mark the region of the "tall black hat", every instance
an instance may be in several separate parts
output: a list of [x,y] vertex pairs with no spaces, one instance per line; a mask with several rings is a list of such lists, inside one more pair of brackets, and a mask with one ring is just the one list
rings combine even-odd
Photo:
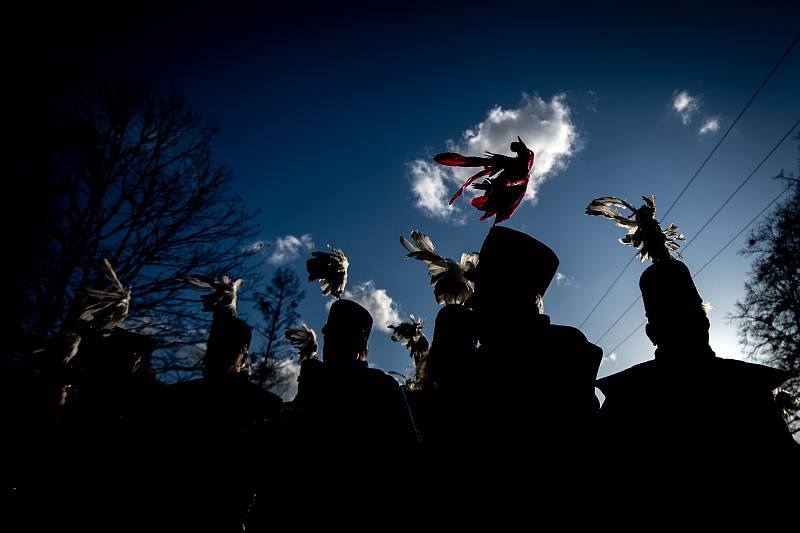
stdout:
[[479,285],[488,285],[499,288],[507,288],[516,292],[544,295],[557,271],[559,261],[555,252],[546,245],[526,233],[502,226],[495,225],[490,230],[481,247],[478,266],[469,273],[469,278]]
[[662,324],[684,322],[700,319],[707,320],[702,300],[693,281],[689,270],[684,263],[675,259],[669,259],[652,264],[642,273],[639,284],[647,318],[651,324]]
[[332,331],[355,332],[362,334],[368,337],[372,328],[373,320],[369,312],[361,305],[351,300],[340,299],[333,302],[331,306],[326,324],[322,328],[323,333]]
[[252,334],[252,328],[243,320],[237,317],[222,315],[214,318],[208,340],[207,351],[211,353],[220,352],[224,354],[231,352],[238,351],[243,347],[249,346]]

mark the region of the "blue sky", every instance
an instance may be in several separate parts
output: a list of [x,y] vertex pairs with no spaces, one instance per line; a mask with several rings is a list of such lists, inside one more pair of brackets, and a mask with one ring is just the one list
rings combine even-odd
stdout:
[[[398,237],[416,228],[431,236],[442,254],[456,259],[462,252],[477,251],[490,226],[462,199],[462,214],[442,220],[419,208],[410,163],[448,149],[448,140],[465,147],[464,132],[482,125],[493,108],[522,113],[521,124],[532,132],[547,130],[542,120],[555,121],[571,133],[566,147],[546,131],[533,152],[550,152],[555,163],[546,175],[534,164],[537,203],[526,202],[506,225],[529,232],[552,247],[560,256],[563,281],[551,285],[544,302],[553,322],[578,326],[634,252],[615,242],[624,232],[606,220],[583,215],[584,206],[595,197],[614,194],[637,203],[642,194],[655,194],[662,215],[800,29],[800,9],[796,3],[721,3],[704,7],[672,1],[645,6],[483,4],[407,6],[365,11],[338,6],[306,7],[304,11],[215,10],[184,12],[177,9],[143,33],[138,23],[106,34],[103,46],[87,38],[81,52],[98,64],[131,71],[150,82],[180,87],[198,109],[214,118],[223,128],[215,147],[216,157],[235,173],[235,191],[260,210],[261,238],[274,244],[263,255],[267,278],[274,267],[268,260],[279,238],[308,236],[318,250],[328,243],[345,250],[350,260],[350,288],[371,281],[371,289],[383,289],[402,318],[411,313],[433,321],[438,310],[423,265],[404,260]],[[675,222],[689,238],[800,116],[800,48],[798,44],[663,224]],[[797,170],[797,141],[787,140],[690,248],[684,260],[694,272],[778,192],[781,184],[769,179],[781,169]],[[695,280],[702,296],[713,305],[711,344],[720,356],[741,357],[735,330],[724,318],[742,292],[749,261],[737,255],[744,235]],[[582,329],[590,340],[597,339],[638,294],[638,277],[645,266],[635,263]],[[652,357],[653,348],[641,330],[601,366],[601,377]],[[387,370],[405,370],[410,363],[406,350],[376,329],[371,338],[370,361]],[[310,282],[299,312],[317,331],[324,322],[326,300]],[[645,317],[639,303],[601,343],[606,353]],[[684,91],[698,107],[685,121],[673,106],[676,96]],[[300,244],[301,257],[287,263],[304,277],[305,244]],[[504,124],[491,133],[507,146],[499,137],[515,128]],[[717,120],[718,131],[698,132],[710,120]],[[567,111],[554,115],[554,97]],[[134,11],[130,21],[149,20]],[[446,181],[449,196],[456,186]]]

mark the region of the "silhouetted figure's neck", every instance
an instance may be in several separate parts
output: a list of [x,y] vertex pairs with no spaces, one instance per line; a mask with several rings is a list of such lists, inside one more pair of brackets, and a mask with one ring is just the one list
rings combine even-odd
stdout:
[[536,342],[536,334],[550,327],[550,319],[548,315],[540,314],[536,307],[524,309],[516,309],[511,312],[494,316],[480,322],[480,342],[482,349],[494,350],[517,346],[534,347]]
[[698,343],[698,344],[677,342],[666,346],[662,345],[657,347],[654,354],[657,361],[666,363],[687,364],[712,360],[716,355],[709,345]]

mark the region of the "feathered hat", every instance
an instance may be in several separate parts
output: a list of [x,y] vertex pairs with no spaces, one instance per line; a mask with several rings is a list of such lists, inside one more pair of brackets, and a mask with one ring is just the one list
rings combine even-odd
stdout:
[[[677,252],[679,245],[676,241],[685,239],[684,235],[680,234],[677,226],[671,224],[663,230],[655,217],[656,207],[655,195],[651,196],[642,196],[645,204],[637,209],[627,202],[616,197],[601,197],[593,200],[586,208],[586,214],[593,216],[602,216],[613,220],[618,226],[628,229],[628,233],[618,240],[621,244],[638,248],[637,254],[642,262],[650,258],[654,263],[670,258],[672,253]],[[632,213],[626,216],[617,211],[618,207],[629,209]]]
[[546,245],[526,233],[502,226],[493,226],[484,241],[479,253],[480,261],[476,268],[467,274],[468,278],[481,285],[491,286],[493,290],[505,290],[518,294],[543,296],[557,272],[559,261],[555,252]]

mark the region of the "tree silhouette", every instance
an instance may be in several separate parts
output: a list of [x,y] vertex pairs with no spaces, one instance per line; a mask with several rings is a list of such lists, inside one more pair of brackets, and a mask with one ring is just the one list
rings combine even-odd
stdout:
[[180,279],[191,273],[239,275],[253,281],[252,249],[247,248],[254,238],[253,212],[247,210],[240,199],[230,194],[231,173],[213,162],[211,144],[219,128],[191,107],[177,90],[161,93],[131,81],[83,82],[29,99],[35,110],[38,134],[33,146],[16,154],[18,187],[28,195],[26,233],[18,238],[21,249],[14,296],[20,312],[10,328],[16,336],[15,349],[25,349],[50,336],[72,330],[78,321],[83,303],[79,287],[96,286],[102,277],[99,266],[103,258],[108,258],[125,286],[132,286],[131,312],[124,326],[157,337],[159,346],[154,365],[161,370],[193,368],[194,363],[177,356],[182,348],[205,340],[208,318],[197,312]]
[[300,281],[296,273],[288,267],[279,267],[263,293],[256,294],[257,305],[263,317],[263,325],[257,329],[264,338],[264,349],[255,353],[253,359],[251,379],[261,385],[281,393],[287,385],[282,383],[279,367],[295,354],[285,335],[285,331],[299,321],[297,307],[306,294],[300,288]]
[[[788,198],[777,205],[759,226],[752,231],[745,248],[739,253],[753,257],[752,268],[745,286],[745,295],[736,305],[736,310],[730,317],[739,326],[741,342],[751,357],[765,360],[771,364],[800,375],[800,178],[782,172],[778,177],[789,187]],[[800,413],[786,411],[790,429],[796,436],[800,431]],[[800,394],[800,379],[794,378],[786,386],[796,398]],[[800,133],[794,137],[800,140]]]

